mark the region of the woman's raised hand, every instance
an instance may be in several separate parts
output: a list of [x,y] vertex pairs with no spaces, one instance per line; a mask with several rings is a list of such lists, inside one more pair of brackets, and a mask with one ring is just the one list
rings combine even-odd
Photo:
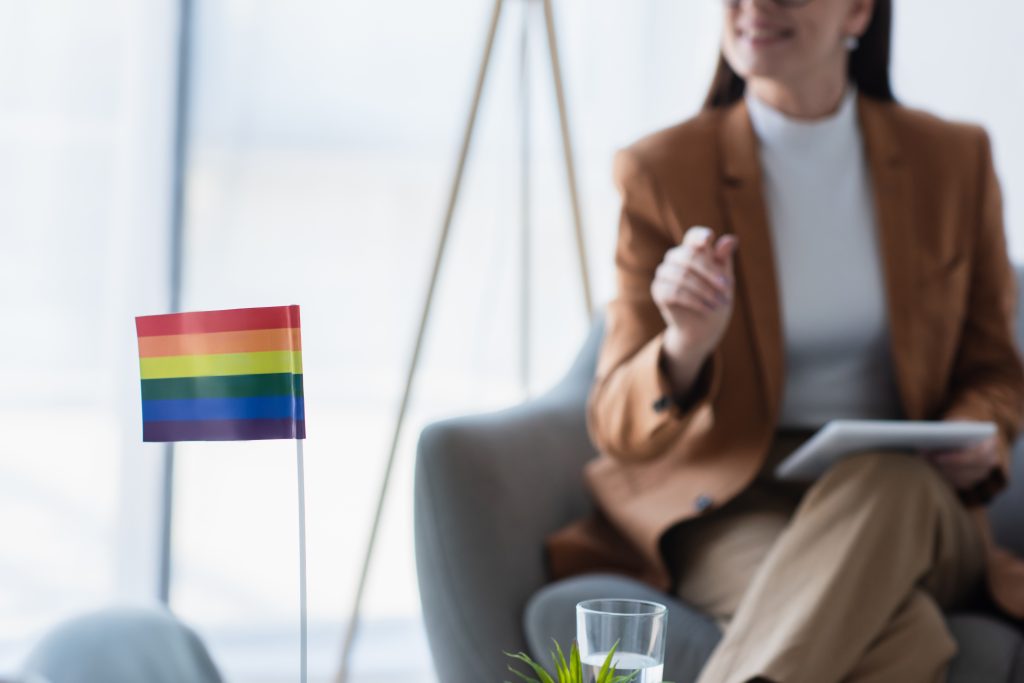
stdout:
[[733,257],[739,243],[736,235],[724,235],[715,240],[713,231],[708,227],[696,226],[687,230],[681,244],[669,250],[656,270],[650,292],[667,326],[664,347],[671,373],[677,378],[676,386],[681,392],[696,373],[703,361],[716,347],[724,334],[732,312],[734,293],[734,274]]

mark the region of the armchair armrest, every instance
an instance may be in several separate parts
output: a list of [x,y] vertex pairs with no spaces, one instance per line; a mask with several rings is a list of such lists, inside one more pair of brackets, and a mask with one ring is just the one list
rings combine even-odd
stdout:
[[590,506],[582,481],[582,465],[595,454],[586,431],[585,406],[602,327],[597,324],[571,370],[556,387],[539,398],[496,413],[447,420],[429,425],[420,436],[415,477],[415,523],[416,555],[423,613],[439,679],[451,683],[504,680],[509,661],[501,652],[526,650],[521,617],[528,598],[545,583],[543,537],[586,513]]

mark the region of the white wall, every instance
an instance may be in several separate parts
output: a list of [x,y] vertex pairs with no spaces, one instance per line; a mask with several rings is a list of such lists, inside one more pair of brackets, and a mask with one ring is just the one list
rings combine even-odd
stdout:
[[1021,50],[1024,45],[1024,5],[1004,0],[983,0],[978,2],[960,3],[950,0],[912,1],[895,2],[894,85],[899,96],[905,103],[930,110],[940,115],[983,124],[992,138],[995,159],[1004,195],[1006,223],[1012,257],[1024,262],[1024,103],[1024,57]]

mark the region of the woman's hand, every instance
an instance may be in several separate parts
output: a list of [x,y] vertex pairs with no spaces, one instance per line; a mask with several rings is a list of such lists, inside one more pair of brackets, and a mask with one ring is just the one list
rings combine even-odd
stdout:
[[667,326],[664,342],[664,356],[674,390],[678,395],[688,391],[706,357],[713,351],[723,336],[731,315],[734,293],[734,277],[733,256],[738,246],[738,237],[725,234],[715,242],[713,233],[708,227],[696,226],[687,230],[681,244],[669,250],[656,270],[651,287],[652,297]]
[[733,235],[724,235],[715,242],[713,233],[708,227],[694,226],[687,231],[681,244],[669,250],[656,270],[651,289],[652,296],[672,336],[678,341],[703,351],[705,355],[715,348],[723,335],[732,311],[734,284],[732,257],[738,245],[738,239]]
[[997,439],[993,436],[973,446],[958,451],[926,451],[923,455],[955,489],[962,490],[969,489],[984,479],[998,466],[999,458],[997,447]]

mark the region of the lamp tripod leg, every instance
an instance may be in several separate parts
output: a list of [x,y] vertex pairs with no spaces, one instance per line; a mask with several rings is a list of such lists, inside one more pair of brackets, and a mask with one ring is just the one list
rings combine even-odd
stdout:
[[488,33],[451,189],[413,350],[408,368],[405,385],[391,443],[387,461],[357,588],[354,598],[342,651],[340,667],[335,679],[337,683],[347,683],[349,676],[350,657],[358,625],[361,607],[389,486],[398,444],[408,405],[417,368],[437,282],[459,194],[488,71],[499,21],[504,0],[495,0]]
[[586,253],[582,218],[577,189],[577,182],[573,157],[573,151],[568,120],[567,109],[557,45],[557,39],[551,0],[543,0],[544,14],[553,79],[555,88],[568,187],[573,215],[576,241],[587,321],[592,320],[594,312]]
[[523,0],[520,52],[520,204],[521,222],[520,267],[521,290],[520,305],[520,378],[524,399],[529,397],[531,320],[531,292],[530,288],[532,199],[530,179],[531,171],[531,117],[529,40],[532,0]]

